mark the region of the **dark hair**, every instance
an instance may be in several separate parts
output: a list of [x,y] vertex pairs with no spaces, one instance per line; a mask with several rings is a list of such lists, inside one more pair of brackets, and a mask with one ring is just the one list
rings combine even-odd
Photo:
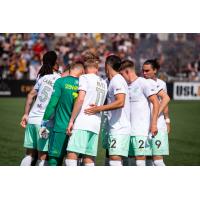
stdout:
[[56,53],[53,51],[50,51],[46,52],[43,56],[42,62],[42,66],[39,71],[38,74],[39,77],[41,77],[48,74],[53,74],[53,67],[54,67],[56,63],[57,57]]
[[134,62],[130,60],[125,60],[121,62],[120,70],[123,70],[128,68],[135,69],[134,64]]
[[106,60],[105,64],[108,65],[110,65],[115,71],[119,72],[121,64],[121,60],[119,56],[113,55],[111,55],[107,57]]
[[156,68],[157,72],[160,68],[160,64],[159,64],[157,59],[149,59],[151,60],[146,60],[143,65],[145,65],[150,64],[155,71]]

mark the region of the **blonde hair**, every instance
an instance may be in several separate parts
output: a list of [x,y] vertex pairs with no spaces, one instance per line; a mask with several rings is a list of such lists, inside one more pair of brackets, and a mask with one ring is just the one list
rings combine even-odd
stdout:
[[99,61],[99,57],[95,54],[89,51],[87,51],[83,56],[84,64],[86,68],[89,67],[93,67],[98,68]]

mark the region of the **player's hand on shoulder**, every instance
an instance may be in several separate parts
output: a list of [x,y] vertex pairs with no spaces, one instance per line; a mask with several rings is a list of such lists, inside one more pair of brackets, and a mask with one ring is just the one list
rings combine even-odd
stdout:
[[21,120],[20,124],[24,129],[26,127],[28,120],[28,115],[26,114],[24,114]]

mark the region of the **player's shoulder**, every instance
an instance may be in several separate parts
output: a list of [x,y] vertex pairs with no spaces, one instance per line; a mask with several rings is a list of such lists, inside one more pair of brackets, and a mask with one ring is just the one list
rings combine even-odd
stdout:
[[149,78],[148,78],[144,80],[148,81],[147,82],[156,84],[156,83],[153,79]]
[[123,77],[122,75],[118,74],[114,76],[111,80],[109,86],[110,90],[112,88],[121,88],[129,90],[128,89],[128,85],[126,81]]
[[53,76],[57,78],[57,79],[62,77],[60,73],[53,73]]
[[158,84],[165,86],[166,86],[166,82],[160,79],[157,79]]
[[150,79],[145,79],[144,77],[143,83],[151,86],[157,87],[157,85],[156,81],[153,81],[155,80],[148,78]]
[[41,81],[42,81],[44,76],[40,77],[39,75],[36,79],[36,84],[41,83]]
[[61,75],[57,73],[52,73],[54,74],[48,74],[43,76],[42,78],[45,79],[49,79],[56,80],[61,77]]
[[137,84],[138,85],[143,89],[145,90],[148,89],[155,90],[156,89],[156,85],[154,81],[151,79],[146,79],[143,77],[139,77],[137,81],[138,81]]
[[151,81],[147,81],[149,80],[144,78],[144,77],[139,77],[135,80],[135,84],[143,88],[144,88],[148,87],[152,85],[152,82]]
[[82,74],[82,76],[81,74],[79,78],[86,77],[88,77],[88,74]]
[[146,79],[143,77],[139,77],[134,81],[141,83],[148,83],[147,79]]
[[82,74],[79,78],[79,80],[90,80],[91,78],[90,74]]
[[122,82],[125,83],[123,82],[127,83],[126,82],[122,75],[120,74],[116,74],[111,80],[110,82],[116,83],[118,82]]
[[94,79],[98,78],[100,76],[95,75],[97,74],[90,73],[88,74],[84,74],[79,77],[81,78]]

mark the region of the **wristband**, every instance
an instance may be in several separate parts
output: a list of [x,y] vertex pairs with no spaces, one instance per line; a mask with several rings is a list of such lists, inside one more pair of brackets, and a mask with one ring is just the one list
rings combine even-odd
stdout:
[[165,121],[166,123],[170,123],[170,119],[168,118],[166,118]]
[[46,127],[49,121],[50,120],[42,120],[41,125],[41,127]]

